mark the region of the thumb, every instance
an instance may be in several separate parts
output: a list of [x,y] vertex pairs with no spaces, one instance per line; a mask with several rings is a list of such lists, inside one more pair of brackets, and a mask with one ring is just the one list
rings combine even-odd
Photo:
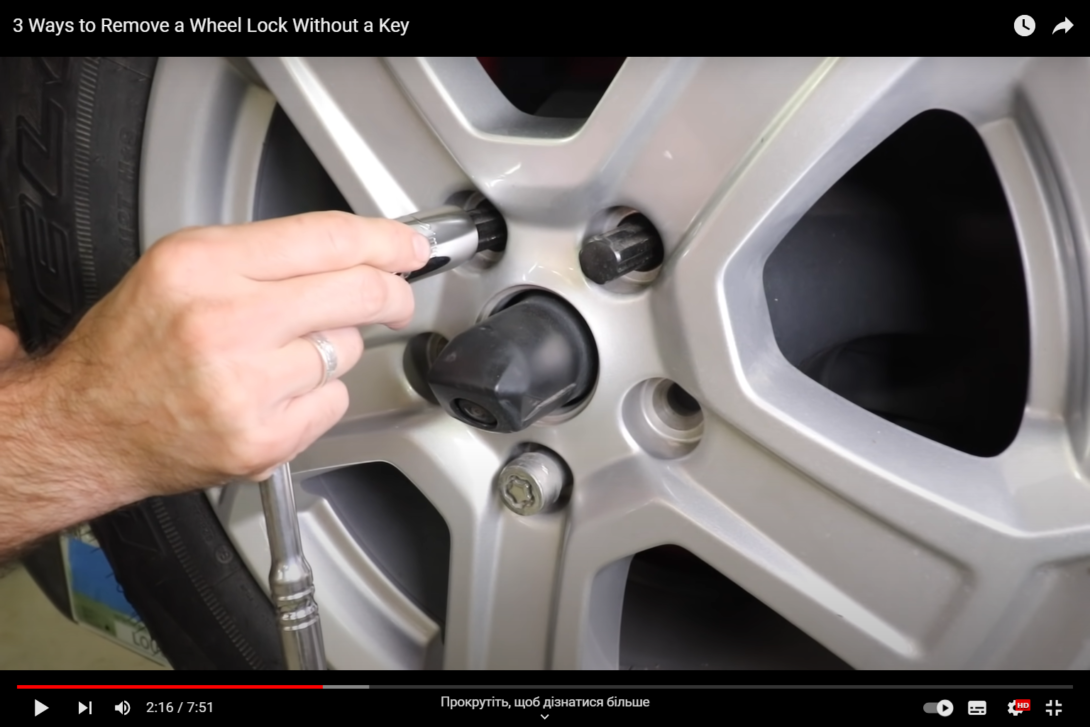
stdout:
[[0,361],[8,360],[14,358],[20,354],[20,346],[19,339],[16,333],[7,327],[0,325]]

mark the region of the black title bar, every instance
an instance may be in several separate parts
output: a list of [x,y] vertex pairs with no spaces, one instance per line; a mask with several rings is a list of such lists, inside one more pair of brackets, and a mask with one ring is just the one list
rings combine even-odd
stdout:
[[[7,55],[85,54],[90,55],[528,55],[554,52],[561,40],[567,52],[588,55],[819,55],[1084,55],[1090,48],[1090,15],[1080,15],[1080,4],[1059,2],[1021,5],[853,5],[801,4],[773,6],[763,2],[720,6],[678,4],[625,7],[624,12],[585,12],[564,6],[543,7],[527,12],[460,6],[424,11],[420,7],[368,5],[356,9],[295,16],[269,11],[209,15],[184,8],[166,16],[80,9],[46,15],[23,3],[0,26],[0,39]],[[1017,33],[1018,17],[1030,15],[1034,32],[1024,36]]]

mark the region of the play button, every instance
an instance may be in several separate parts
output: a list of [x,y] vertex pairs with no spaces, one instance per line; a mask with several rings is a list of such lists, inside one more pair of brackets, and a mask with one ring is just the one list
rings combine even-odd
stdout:
[[37,716],[48,709],[48,707],[35,699],[35,716]]

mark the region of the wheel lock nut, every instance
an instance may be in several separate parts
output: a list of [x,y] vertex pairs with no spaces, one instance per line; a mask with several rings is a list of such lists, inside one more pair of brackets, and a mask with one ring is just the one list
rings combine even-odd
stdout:
[[500,495],[505,505],[513,512],[521,516],[527,516],[549,511],[557,503],[566,484],[567,469],[558,457],[548,452],[540,451],[531,451],[519,455],[510,461],[499,473],[498,484]]

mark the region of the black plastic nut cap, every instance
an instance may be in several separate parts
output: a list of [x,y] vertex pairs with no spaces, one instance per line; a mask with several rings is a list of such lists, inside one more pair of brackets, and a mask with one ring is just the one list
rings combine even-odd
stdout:
[[597,376],[597,353],[590,330],[579,314],[566,302],[546,293],[530,293],[479,324],[452,339],[428,372],[428,383],[439,403],[452,417],[481,429],[507,433],[521,431],[543,417],[588,395]]

